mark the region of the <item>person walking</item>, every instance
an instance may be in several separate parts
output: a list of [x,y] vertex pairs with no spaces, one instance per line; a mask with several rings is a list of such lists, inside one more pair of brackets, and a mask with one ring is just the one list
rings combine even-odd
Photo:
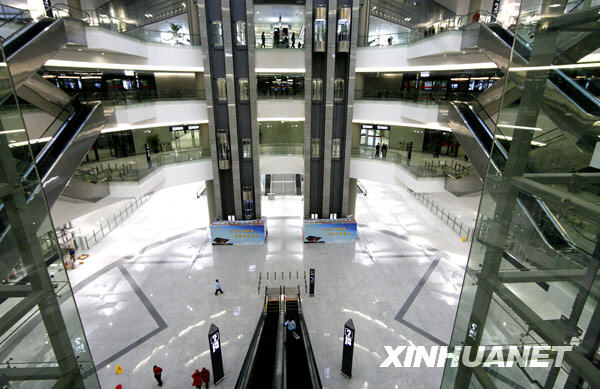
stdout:
[[193,386],[198,389],[201,389],[203,383],[201,373],[197,368],[192,375],[193,381],[192,386]]
[[216,297],[220,291],[221,295],[222,294],[224,293],[222,289],[218,279],[216,279],[216,283],[215,288],[216,286],[215,295]]
[[162,368],[156,365],[153,366],[153,371],[154,377],[156,380],[159,386],[162,386],[163,384],[161,376],[163,370],[162,369]]
[[210,373],[208,369],[205,368],[207,367],[203,367],[200,373],[202,378],[202,380],[205,384],[206,382],[206,387],[207,389],[209,388],[210,378]]
[[479,22],[480,18],[480,16],[481,16],[479,11],[477,11],[473,14],[472,19],[472,23]]
[[296,38],[295,36],[295,32],[293,32],[291,38],[291,48],[295,48],[295,42]]
[[387,144],[383,143],[381,147],[382,158],[384,158],[385,160],[387,153]]
[[380,145],[381,144],[377,143],[375,149],[375,157],[378,158],[380,153]]
[[388,38],[388,45],[390,45],[390,47],[393,43],[393,38],[394,37],[390,36]]
[[265,39],[266,41],[264,30],[261,34],[261,48],[265,48]]

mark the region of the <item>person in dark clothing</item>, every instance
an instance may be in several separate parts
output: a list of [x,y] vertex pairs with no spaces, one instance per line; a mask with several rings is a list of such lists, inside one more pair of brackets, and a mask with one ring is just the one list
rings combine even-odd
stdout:
[[220,291],[221,294],[225,293],[222,291],[224,290],[222,290],[218,279],[217,278],[216,283],[215,288],[216,286],[215,295],[216,297]]
[[381,144],[377,143],[375,149],[375,157],[378,158],[380,153],[380,145]]
[[203,382],[201,373],[197,368],[192,375],[193,381],[192,386],[193,386],[198,389],[201,389]]
[[293,32],[291,38],[291,48],[295,48],[295,42],[296,38],[295,36],[295,32]]
[[473,14],[472,21],[472,23],[479,22],[480,18],[480,13],[481,12],[477,11]]
[[265,43],[266,37],[265,39],[265,34],[263,31],[261,34],[261,48],[265,48]]
[[163,384],[161,376],[163,369],[156,365],[153,366],[153,371],[154,377],[156,380],[159,386],[162,386]]
[[206,387],[207,389],[209,388],[210,378],[210,373],[208,369],[205,368],[207,367],[203,367],[200,373],[202,378],[202,380],[205,384],[206,382]]
[[382,158],[384,158],[385,160],[387,153],[387,144],[383,143],[381,147]]
[[392,45],[393,43],[393,38],[394,37],[390,36],[388,38],[388,45]]

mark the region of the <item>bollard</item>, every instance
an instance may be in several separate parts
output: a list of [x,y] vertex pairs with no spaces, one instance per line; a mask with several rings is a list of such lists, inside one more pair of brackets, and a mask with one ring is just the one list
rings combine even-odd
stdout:
[[349,379],[352,377],[352,369],[353,353],[355,334],[355,328],[352,319],[350,319],[345,323],[344,330],[343,345],[343,349],[342,366],[341,373]]
[[211,357],[213,381],[215,385],[216,385],[222,381],[224,377],[224,373],[222,357],[221,348],[220,336],[220,332],[218,328],[213,324],[211,324],[208,335],[210,355]]

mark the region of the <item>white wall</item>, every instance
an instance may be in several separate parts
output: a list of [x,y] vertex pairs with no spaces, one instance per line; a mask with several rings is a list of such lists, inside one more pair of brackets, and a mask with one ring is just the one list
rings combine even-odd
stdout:
[[204,100],[178,100],[164,101],[158,100],[156,101],[147,103],[131,104],[115,107],[115,114],[116,122],[108,123],[105,127],[105,131],[115,128],[131,125],[167,125],[180,123],[182,124],[204,122],[208,120],[207,116],[206,103]]
[[256,49],[255,61],[257,72],[267,73],[268,72],[281,72],[281,69],[288,69],[287,72],[300,72],[304,73],[305,69],[305,51],[302,49]]
[[364,123],[373,123],[394,125],[427,127],[431,128],[446,127],[447,124],[438,122],[438,105],[428,105],[402,101],[362,100],[357,100],[354,107],[353,122]]
[[257,101],[257,116],[259,121],[278,120],[286,120],[291,121],[304,120],[304,100],[291,100],[285,99],[263,100],[261,99]]
[[261,155],[259,160],[260,164],[260,174],[304,174],[304,158],[302,155],[280,156]]

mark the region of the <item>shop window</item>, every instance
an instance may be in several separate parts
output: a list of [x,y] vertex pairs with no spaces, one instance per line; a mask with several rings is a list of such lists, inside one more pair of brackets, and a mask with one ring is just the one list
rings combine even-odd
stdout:
[[314,159],[319,159],[320,157],[320,139],[318,138],[312,138],[311,141],[311,158]]
[[236,37],[235,42],[237,46],[246,46],[247,44],[246,29],[246,23],[243,21],[238,21],[235,23],[236,29]]
[[318,102],[322,101],[322,91],[323,87],[322,86],[322,79],[318,78],[316,78],[312,80],[312,100]]
[[332,142],[332,159],[335,160],[339,160],[341,157],[341,139],[339,138],[334,138]]
[[252,158],[252,154],[251,141],[249,138],[245,138],[243,139],[242,140],[242,158],[246,160],[251,160]]
[[216,47],[223,47],[223,33],[222,22],[220,21],[213,21],[212,24],[212,28],[213,46]]
[[344,79],[340,78],[336,78],[334,82],[334,100],[339,102],[344,100]]
[[244,78],[242,78],[238,80],[239,92],[239,100],[242,101],[248,101],[249,99],[249,84],[248,79]]
[[216,80],[217,84],[217,97],[219,101],[227,101],[227,96],[226,79],[224,78],[219,78]]

